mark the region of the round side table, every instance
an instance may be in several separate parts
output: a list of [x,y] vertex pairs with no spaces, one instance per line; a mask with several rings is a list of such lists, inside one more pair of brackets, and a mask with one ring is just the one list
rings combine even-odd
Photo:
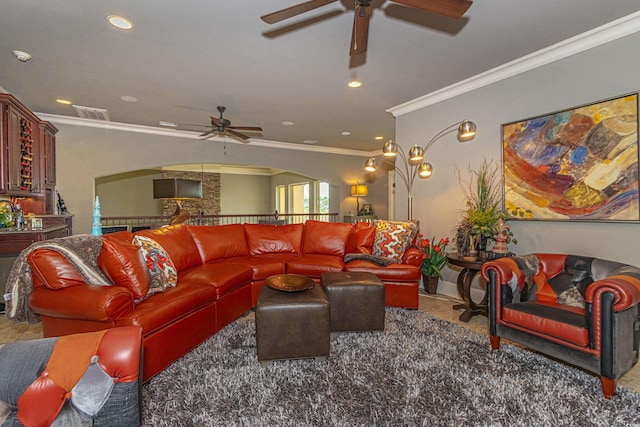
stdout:
[[474,278],[480,271],[482,266],[485,261],[478,258],[475,260],[466,260],[454,252],[446,255],[449,264],[462,267],[462,271],[459,274],[457,280],[457,290],[464,303],[454,305],[453,309],[457,310],[462,309],[466,310],[459,316],[460,321],[467,322],[475,315],[482,315],[487,316],[487,297],[486,290],[481,302],[475,303],[471,297],[471,285]]

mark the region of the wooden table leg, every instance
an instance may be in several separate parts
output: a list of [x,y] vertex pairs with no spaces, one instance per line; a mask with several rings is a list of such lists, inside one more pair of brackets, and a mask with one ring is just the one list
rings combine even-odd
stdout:
[[467,322],[475,315],[481,314],[482,315],[487,316],[487,298],[486,291],[481,302],[477,304],[471,299],[471,286],[474,278],[479,271],[474,269],[463,268],[458,277],[457,282],[457,289],[460,296],[465,303],[453,305],[453,309],[466,309],[459,317],[460,321]]

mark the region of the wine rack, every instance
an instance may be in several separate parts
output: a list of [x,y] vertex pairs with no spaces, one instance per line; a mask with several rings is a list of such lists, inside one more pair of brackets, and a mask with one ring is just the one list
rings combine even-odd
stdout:
[[20,164],[21,169],[20,176],[20,189],[26,191],[31,191],[33,187],[33,142],[34,144],[32,123],[24,118],[20,118],[20,151],[21,149]]

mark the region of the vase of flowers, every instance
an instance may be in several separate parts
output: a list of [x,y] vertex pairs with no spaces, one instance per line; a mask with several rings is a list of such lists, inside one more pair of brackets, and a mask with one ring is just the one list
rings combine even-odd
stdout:
[[441,238],[437,243],[434,236],[431,240],[424,238],[423,234],[418,234],[416,245],[422,254],[423,258],[421,269],[425,291],[430,294],[436,294],[438,282],[442,275],[442,270],[447,263],[446,252],[446,248],[449,243],[449,238]]

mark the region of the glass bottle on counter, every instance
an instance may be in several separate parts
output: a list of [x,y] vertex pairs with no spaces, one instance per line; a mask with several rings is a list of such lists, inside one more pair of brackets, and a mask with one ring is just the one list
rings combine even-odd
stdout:
[[22,230],[24,226],[24,218],[22,210],[20,204],[16,204],[15,209],[15,225],[17,230]]

